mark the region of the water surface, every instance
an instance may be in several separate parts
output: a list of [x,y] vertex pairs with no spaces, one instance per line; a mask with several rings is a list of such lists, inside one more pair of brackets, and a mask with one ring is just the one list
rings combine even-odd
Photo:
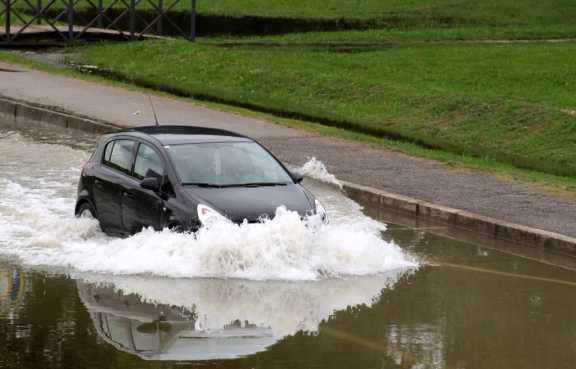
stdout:
[[327,206],[332,218],[332,226],[314,234],[296,224],[290,216],[258,228],[224,228],[218,233],[208,233],[198,240],[185,235],[150,232],[128,239],[113,239],[102,234],[96,224],[72,218],[78,172],[94,143],[94,137],[57,128],[0,123],[0,368],[178,368],[185,367],[238,368],[458,368],[513,369],[574,368],[576,364],[576,276],[574,272],[497,251],[481,243],[463,242],[397,225],[389,218],[388,228],[362,215],[359,207],[333,187],[310,181],[306,183]]

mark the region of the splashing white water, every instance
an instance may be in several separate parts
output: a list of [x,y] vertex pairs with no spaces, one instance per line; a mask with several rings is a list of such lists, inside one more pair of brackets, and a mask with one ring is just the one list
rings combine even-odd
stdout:
[[[280,209],[274,219],[260,224],[237,225],[225,223],[217,224],[194,235],[173,233],[167,230],[160,232],[146,230],[132,237],[124,239],[110,238],[101,232],[96,222],[72,217],[75,199],[75,183],[79,174],[79,167],[86,156],[85,152],[68,148],[64,150],[58,145],[44,145],[34,151],[34,143],[28,143],[27,150],[6,150],[10,145],[0,145],[0,154],[4,153],[8,163],[13,159],[28,161],[30,168],[17,164],[5,166],[11,170],[7,178],[0,174],[0,254],[18,256],[25,264],[70,267],[77,270],[121,275],[134,274],[147,274],[171,277],[200,277],[239,278],[257,280],[311,280],[352,275],[369,275],[417,265],[397,246],[381,239],[380,232],[385,228],[382,224],[362,215],[357,205],[339,194],[329,193],[320,196],[331,216],[331,225],[307,228],[296,213]],[[54,152],[54,157],[46,156],[46,151]],[[10,157],[14,152],[18,153],[15,158]],[[39,172],[39,168],[50,169]]]
[[[321,322],[330,318],[333,313],[351,306],[365,305],[370,306],[378,300],[383,290],[393,288],[400,278],[410,272],[403,270],[396,270],[378,276],[324,280],[317,282],[262,282],[213,279],[177,280],[136,276],[121,276],[78,274],[74,276],[79,282],[82,299],[89,309],[96,312],[110,310],[112,300],[116,301],[119,311],[129,312],[122,296],[136,295],[141,305],[160,305],[181,307],[195,312],[199,324],[203,330],[218,330],[236,320],[249,322],[259,327],[270,327],[276,337],[280,337],[293,334],[301,330],[313,333],[318,331]],[[145,311],[132,303],[131,308],[137,311]],[[97,295],[100,301],[95,301],[90,295]]]
[[302,222],[298,214],[280,209],[274,219],[260,224],[247,224],[239,225],[223,222],[214,224],[211,228],[200,230],[196,235],[174,233],[167,230],[159,232],[148,229],[127,239],[117,239],[108,237],[99,232],[97,223],[62,215],[62,199],[49,199],[32,190],[28,191],[11,182],[2,193],[7,195],[11,193],[22,200],[19,205],[2,195],[1,206],[13,204],[12,210],[20,206],[21,212],[13,211],[10,219],[2,215],[0,222],[3,237],[11,242],[1,242],[2,252],[18,256],[27,264],[69,267],[82,271],[122,274],[150,274],[172,277],[197,277],[242,278],[256,280],[311,280],[348,275],[366,275],[414,265],[396,245],[386,243],[380,237],[380,227],[369,219],[335,225],[323,226],[316,230]]
[[325,165],[314,157],[312,157],[300,168],[300,172],[306,176],[317,180],[321,182],[334,185],[341,189],[342,189],[343,185],[333,174],[329,173]]

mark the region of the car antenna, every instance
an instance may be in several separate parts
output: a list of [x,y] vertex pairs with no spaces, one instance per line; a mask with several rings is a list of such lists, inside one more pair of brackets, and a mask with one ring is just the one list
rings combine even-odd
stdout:
[[150,103],[154,118],[156,126],[158,127],[160,126],[159,122],[153,102],[151,95],[147,94]]

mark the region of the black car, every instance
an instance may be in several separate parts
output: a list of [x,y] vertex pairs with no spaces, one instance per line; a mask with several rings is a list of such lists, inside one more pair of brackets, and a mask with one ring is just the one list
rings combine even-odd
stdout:
[[147,226],[159,230],[168,228],[184,231],[194,231],[216,219],[226,219],[235,223],[258,222],[265,218],[273,218],[278,207],[283,206],[303,216],[317,214],[326,221],[326,211],[311,193],[301,186],[302,175],[291,172],[268,151],[254,140],[232,132],[217,129],[185,126],[148,126],[119,131],[102,136],[94,153],[82,169],[75,212],[76,216],[91,216],[98,219],[102,228],[106,233],[116,235],[131,235]]

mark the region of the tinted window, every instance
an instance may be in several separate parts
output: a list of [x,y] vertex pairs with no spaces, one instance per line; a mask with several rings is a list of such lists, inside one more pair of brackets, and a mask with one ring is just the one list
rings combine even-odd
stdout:
[[105,150],[104,159],[105,162],[109,162],[113,146],[114,146],[114,141],[111,141],[113,142],[108,143]]
[[[105,163],[114,168],[119,169],[125,172],[130,173],[133,160],[133,150],[135,143],[134,141],[126,140],[117,140],[113,142],[113,146],[109,143],[106,149],[105,159]],[[106,160],[106,155],[110,146],[112,147],[111,150],[109,160]]]
[[188,184],[200,183],[222,185],[230,185],[252,183],[291,183],[292,179],[279,163],[265,150],[258,144],[250,142],[231,142],[227,143],[208,143],[173,145],[167,148],[181,181]]
[[160,177],[164,174],[163,168],[162,161],[159,155],[153,149],[146,145],[142,144],[139,147],[137,155],[135,160],[134,173],[135,176],[140,179],[148,177]]

